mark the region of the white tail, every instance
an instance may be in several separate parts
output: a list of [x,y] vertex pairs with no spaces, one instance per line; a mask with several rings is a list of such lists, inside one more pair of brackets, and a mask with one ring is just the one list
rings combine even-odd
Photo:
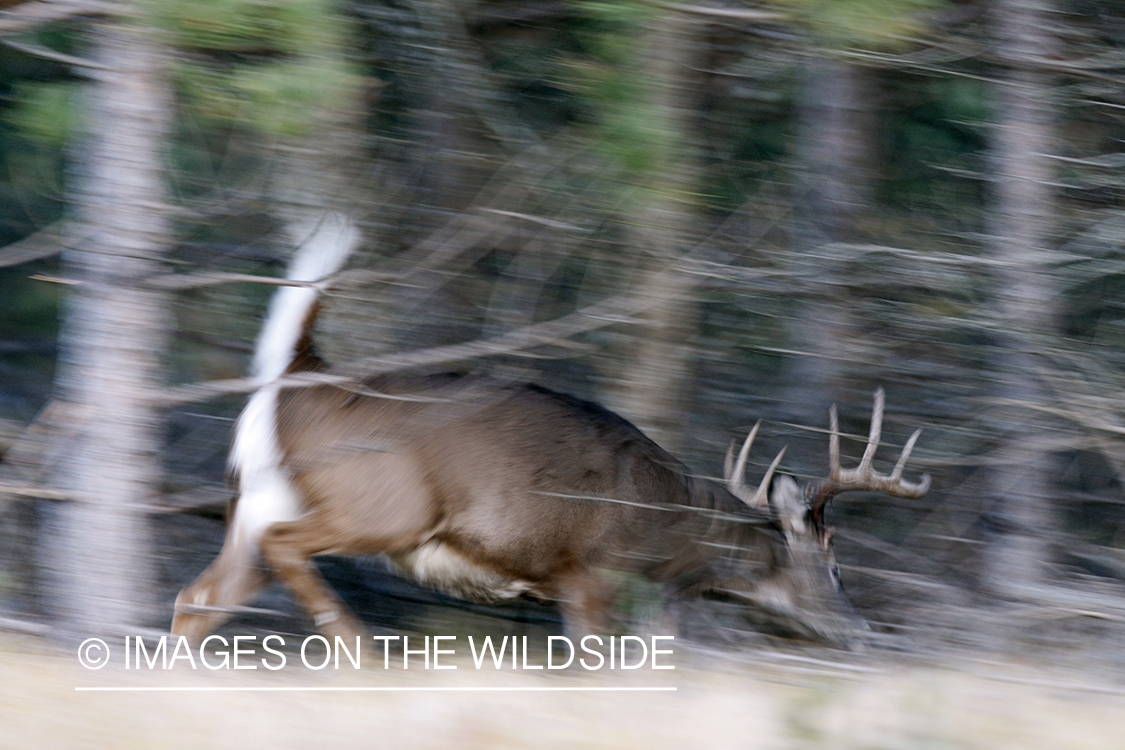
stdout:
[[293,362],[299,341],[306,327],[306,320],[314,314],[320,294],[332,275],[338,272],[360,241],[359,229],[344,215],[335,213],[288,228],[291,238],[298,249],[287,270],[286,279],[308,283],[312,286],[290,286],[279,289],[272,299],[267,317],[256,346],[251,368],[251,377],[265,384],[280,378]]
[[[871,463],[882,417],[882,396],[878,397],[868,451],[858,471],[842,472],[835,447],[828,479],[802,490],[790,476],[772,477],[782,457],[776,457],[758,489],[747,489],[742,479],[755,427],[737,459],[728,454],[725,487],[695,476],[625,420],[599,406],[535,386],[451,375],[377,376],[356,389],[323,385],[281,389],[269,381],[252,397],[238,424],[232,462],[240,476],[240,493],[220,557],[178,596],[172,632],[196,638],[204,636],[254,593],[270,571],[281,579],[323,633],[350,637],[363,634],[363,626],[308,562],[319,554],[386,554],[402,571],[424,583],[470,599],[489,601],[526,597],[559,603],[569,635],[605,632],[615,591],[608,569],[638,572],[661,584],[669,597],[719,597],[743,602],[792,632],[830,641],[845,641],[867,627],[842,594],[823,515],[829,497],[850,489],[871,489],[911,497],[925,492],[929,479],[915,485],[901,481],[904,457],[889,478],[874,473]],[[288,368],[325,366],[290,342]],[[286,342],[302,341],[314,304],[308,303],[297,332],[288,331]],[[281,339],[287,330],[271,318],[266,327]],[[274,306],[270,316],[287,314],[290,302]],[[833,446],[839,439],[833,416]]]

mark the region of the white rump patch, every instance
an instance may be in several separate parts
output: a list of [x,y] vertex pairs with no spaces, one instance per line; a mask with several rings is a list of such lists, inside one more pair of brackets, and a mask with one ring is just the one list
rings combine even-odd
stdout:
[[277,441],[276,424],[277,386],[267,385],[252,396],[238,420],[230,457],[230,468],[237,473],[240,494],[232,524],[231,535],[236,544],[250,543],[255,547],[266,529],[275,522],[294,520],[301,514],[300,496],[282,462],[282,452]]
[[442,542],[431,540],[410,552],[392,557],[392,561],[407,575],[423,584],[469,600],[492,602],[514,599],[533,590],[530,582],[506,577],[474,563],[461,554]]

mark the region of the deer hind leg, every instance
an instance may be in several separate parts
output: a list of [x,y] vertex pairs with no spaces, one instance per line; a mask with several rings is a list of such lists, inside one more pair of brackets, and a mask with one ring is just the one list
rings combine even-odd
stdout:
[[[299,518],[275,523],[267,528],[261,541],[261,554],[271,569],[325,635],[353,638],[365,632],[363,625],[320,575],[310,558],[322,554],[374,554],[415,548],[429,527],[433,514],[429,492],[412,458],[407,454],[367,451],[301,474],[297,479],[304,497],[312,499],[313,509]],[[316,498],[326,498],[318,504]]]
[[315,512],[294,521],[274,523],[266,531],[261,542],[262,555],[274,573],[313,621],[316,628],[328,637],[339,636],[350,642],[358,636],[363,640],[366,631],[359,619],[331,588],[318,571],[312,559],[315,555],[327,553],[336,548],[324,531],[323,516]]

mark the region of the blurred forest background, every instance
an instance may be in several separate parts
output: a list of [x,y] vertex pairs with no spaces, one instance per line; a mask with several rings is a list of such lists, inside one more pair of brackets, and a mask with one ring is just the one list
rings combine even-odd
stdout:
[[[757,471],[786,443],[785,471],[808,477],[827,472],[827,406],[839,403],[846,432],[866,434],[872,390],[887,387],[886,443],[899,445],[916,426],[925,429],[910,470],[935,477],[925,500],[846,495],[829,511],[846,589],[877,632],[936,647],[1125,642],[1125,12],[1113,0],[701,0],[697,2],[502,0],[0,0],[0,615],[8,628],[76,634],[168,626],[174,593],[217,553],[228,494],[222,473],[231,427],[249,389],[242,379],[268,296],[294,247],[286,229],[333,210],[362,225],[365,244],[328,298],[317,341],[327,359],[348,372],[464,368],[531,380],[602,403],[625,416],[701,474],[716,476],[727,445],[764,417]],[[381,580],[377,564],[325,563],[348,597],[370,594],[369,621],[398,623],[387,611],[430,599]]]

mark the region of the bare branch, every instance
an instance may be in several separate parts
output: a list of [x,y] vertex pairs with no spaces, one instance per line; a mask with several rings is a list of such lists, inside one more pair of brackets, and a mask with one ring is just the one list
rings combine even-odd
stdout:
[[[152,277],[146,282],[154,288],[174,291],[178,291],[230,283],[248,283],[277,286],[308,287],[325,287],[325,281],[311,282],[298,281],[279,277],[273,277],[250,274],[219,272],[206,272],[197,274],[169,274]],[[327,283],[328,288],[335,288],[374,281],[393,281],[403,278],[399,275],[378,273],[362,270],[351,270],[334,275]]]
[[[584,332],[631,321],[632,317],[655,302],[641,297],[631,296],[608,299],[553,320],[531,325],[491,338],[451,345],[360,359],[346,364],[329,373],[302,374],[284,378],[279,382],[284,387],[306,387],[312,385],[350,386],[370,376],[424,366],[513,353],[549,344],[565,345],[567,339]],[[156,399],[166,405],[203,401],[220,395],[251,392],[262,385],[259,381],[247,378],[203,382],[169,389]]]
[[656,0],[640,0],[643,4],[657,7],[667,10],[688,15],[729,20],[760,22],[783,21],[792,19],[792,15],[752,9],[719,8],[700,5],[689,5],[677,3],[663,2]]
[[161,393],[153,394],[154,401],[167,406],[205,401],[225,395],[250,393],[260,388],[262,384],[257,380],[250,378],[236,378],[201,382],[183,386],[172,387]]
[[4,499],[4,496],[9,496],[23,498],[58,500],[67,500],[72,499],[72,495],[56,490],[42,487],[27,485],[14,485],[3,483],[0,486],[0,499]]
[[54,256],[61,251],[68,223],[65,219],[54,223],[24,238],[0,248],[0,268],[17,265]]
[[20,42],[0,36],[0,42],[13,49],[40,58],[82,68],[101,70],[115,70],[112,67],[83,58],[54,51],[41,46]]
[[493,214],[506,217],[520,219],[532,223],[536,223],[550,228],[561,229],[572,231],[579,231],[580,227],[570,224],[524,213],[516,212],[493,208],[481,208],[480,212]]
[[19,4],[10,10],[0,11],[0,33],[10,33],[28,31],[45,24],[81,17],[104,17],[120,15],[123,11],[112,3],[95,0],[70,0],[66,2],[50,2],[45,0],[34,2],[25,2]]

